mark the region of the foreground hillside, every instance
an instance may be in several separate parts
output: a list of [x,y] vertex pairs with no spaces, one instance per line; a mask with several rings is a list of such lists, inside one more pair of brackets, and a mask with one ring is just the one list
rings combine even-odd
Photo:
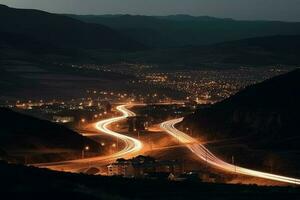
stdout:
[[82,175],[57,172],[20,166],[10,165],[0,162],[0,171],[2,195],[7,195],[13,199],[19,198],[26,199],[54,199],[58,198],[61,199],[65,198],[72,199],[158,199],[243,199],[289,199],[296,199],[300,194],[299,188],[285,187],[264,187],[236,185],[212,184],[208,184],[196,182],[171,182],[164,180],[142,180],[126,179],[115,177],[106,177]]
[[53,123],[17,113],[11,110],[4,108],[0,108],[1,133],[0,134],[0,157],[14,161],[18,161],[22,162],[25,161],[25,156],[28,162],[40,161],[37,158],[49,159],[58,159],[55,154],[67,155],[68,154],[75,156],[80,157],[82,150],[86,144],[91,147],[91,151],[97,151],[99,145],[95,142],[84,137],[62,126]]
[[250,142],[255,140],[256,143],[248,144],[262,148],[300,150],[300,143],[299,126],[300,120],[299,116],[300,106],[300,69],[278,76],[255,85],[250,86],[227,99],[208,108],[200,109],[195,113],[185,118],[184,124],[191,126],[197,133],[205,134],[207,138],[212,139],[231,138],[248,137]]
[[190,127],[193,137],[198,137],[202,141],[207,141],[206,146],[219,157],[228,162],[232,162],[233,156],[236,163],[240,166],[267,172],[295,177],[300,177],[299,169],[300,165],[299,159],[300,143],[299,127],[300,121],[299,115],[300,109],[299,103],[300,101],[300,69],[278,76],[255,85],[250,86],[225,100],[209,107],[198,109],[194,114],[187,116],[178,128]]

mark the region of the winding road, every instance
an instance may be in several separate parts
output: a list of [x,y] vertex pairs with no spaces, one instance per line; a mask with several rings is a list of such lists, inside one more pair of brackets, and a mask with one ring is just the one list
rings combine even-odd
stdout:
[[97,123],[96,122],[96,127],[98,130],[121,140],[125,143],[125,148],[120,151],[112,155],[112,157],[117,158],[128,156],[128,155],[139,152],[142,148],[143,147],[142,142],[136,139],[113,131],[108,128],[111,124],[126,119],[127,117],[131,117],[135,116],[135,113],[131,111],[126,108],[126,105],[122,105],[115,108],[123,114],[122,116],[109,119],[101,121]]
[[[34,166],[38,167],[49,168],[55,170],[75,172],[78,172],[83,169],[87,169],[93,166],[98,166],[107,164],[114,161],[119,158],[134,156],[143,149],[143,145],[141,141],[129,136],[118,133],[109,129],[112,124],[126,119],[127,117],[131,117],[135,116],[135,113],[125,108],[129,105],[121,105],[116,107],[117,110],[123,114],[120,116],[111,118],[100,121],[95,124],[95,128],[100,132],[102,132],[112,137],[118,138],[120,140],[125,144],[122,150],[110,155],[81,159],[57,162],[34,164]],[[195,155],[208,164],[214,167],[224,170],[228,172],[251,176],[261,178],[287,183],[300,185],[300,179],[277,175],[269,173],[262,172],[241,167],[228,163],[218,158],[203,145],[198,141],[190,136],[179,130],[175,128],[175,125],[181,122],[184,118],[179,118],[164,122],[160,124],[161,129],[163,130],[183,144],[195,154]]]
[[218,158],[212,153],[208,149],[195,139],[191,137],[183,132],[175,128],[175,125],[181,122],[184,118],[175,119],[161,123],[160,127],[169,134],[174,137],[179,141],[184,144],[197,156],[202,160],[208,164],[212,166],[229,172],[256,177],[287,183],[293,184],[300,185],[300,179],[282,176],[269,173],[262,172],[241,167],[230,164]]
[[100,156],[89,158],[82,159],[72,160],[57,162],[46,163],[34,164],[33,166],[52,169],[55,170],[74,172],[77,172],[83,169],[87,169],[93,166],[97,166],[106,164],[112,162],[117,159],[128,156],[133,156],[141,150],[143,146],[142,142],[136,139],[113,131],[108,128],[111,124],[124,120],[128,117],[136,116],[134,115],[136,114],[125,107],[129,105],[121,105],[116,107],[117,110],[123,114],[118,117],[111,118],[100,121],[95,124],[95,128],[100,132],[102,132],[112,137],[118,138],[120,140],[124,142],[125,146],[122,150],[116,153],[110,155],[104,156]]

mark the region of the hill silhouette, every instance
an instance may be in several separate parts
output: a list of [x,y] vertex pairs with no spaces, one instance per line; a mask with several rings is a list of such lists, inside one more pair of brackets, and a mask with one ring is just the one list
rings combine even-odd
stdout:
[[178,66],[183,68],[192,67],[211,66],[211,65],[219,67],[228,65],[232,67],[243,65],[259,66],[266,65],[299,65],[300,47],[300,35],[277,35],[275,36],[269,36],[230,41],[216,44],[195,46],[188,46],[175,48],[159,49],[154,49],[129,53],[125,52],[121,53],[115,53],[111,52],[107,53],[102,53],[102,60],[107,60],[107,62],[120,62],[125,60],[131,62],[161,64],[161,66],[168,66],[171,68]]
[[247,137],[246,142],[251,146],[255,146],[259,148],[274,149],[299,150],[300,144],[299,125],[300,121],[299,114],[300,108],[299,104],[300,100],[300,69],[270,79],[258,84],[250,86],[241,91],[229,98],[210,107],[197,110],[194,114],[186,117],[183,123],[184,125],[191,126],[194,131],[205,135],[210,139],[238,138]]
[[16,157],[15,153],[18,152],[26,155],[26,152],[37,152],[50,151],[54,152],[63,150],[76,152],[81,152],[85,145],[91,146],[91,151],[97,152],[99,145],[95,142],[74,132],[63,126],[22,114],[18,113],[6,108],[0,108],[0,119],[1,123],[0,144],[0,155],[14,157]]
[[300,35],[300,23],[283,22],[275,21],[249,21],[217,18],[205,16],[196,17],[187,15],[155,16],[131,15],[68,15],[74,18],[85,22],[101,24],[105,25],[121,32],[147,46],[158,48],[180,47],[194,45],[207,45],[243,39],[279,35]]
[[[17,34],[20,37],[25,37],[35,41],[36,43],[53,46],[59,48],[97,49],[128,50],[134,50],[143,48],[143,46],[118,32],[108,27],[102,25],[96,24],[85,23],[75,19],[61,15],[53,14],[38,10],[20,9],[11,8],[4,5],[0,5],[0,21],[1,25],[0,29],[0,33],[11,34],[11,35],[13,41]],[[31,46],[33,45],[23,40],[23,45],[27,45]]]

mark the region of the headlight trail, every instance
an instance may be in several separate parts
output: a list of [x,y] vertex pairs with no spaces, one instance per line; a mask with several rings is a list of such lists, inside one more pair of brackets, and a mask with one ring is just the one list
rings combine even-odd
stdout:
[[126,108],[127,105],[121,105],[116,108],[121,114],[122,112],[122,116],[116,117],[111,118],[100,121],[95,124],[96,129],[110,136],[118,138],[124,142],[125,146],[122,150],[110,155],[104,156],[100,156],[89,158],[80,159],[46,163],[33,164],[33,166],[53,169],[56,170],[60,170],[74,172],[78,171],[80,169],[107,163],[115,160],[122,157],[129,156],[134,156],[134,154],[140,151],[143,147],[142,142],[136,139],[113,131],[108,128],[111,124],[120,121],[124,120],[128,117],[135,116],[135,113],[131,111]]
[[132,153],[135,153],[141,150],[143,146],[141,142],[142,141],[140,141],[136,139],[113,131],[107,127],[113,123],[123,120],[129,117],[135,116],[135,113],[134,113],[126,108],[126,105],[122,105],[115,108],[123,114],[122,116],[109,119],[101,121],[97,123],[96,124],[96,128],[100,131],[117,138],[121,140],[125,143],[125,148],[112,156],[117,157],[115,158],[123,157]]
[[179,141],[184,144],[198,157],[212,166],[226,171],[240,174],[245,175],[261,178],[282,182],[300,185],[300,179],[283,176],[262,172],[241,167],[230,164],[218,158],[212,153],[204,146],[195,139],[191,137],[183,132],[175,128],[175,125],[181,122],[184,118],[175,119],[161,123],[160,127],[169,134],[174,137]]

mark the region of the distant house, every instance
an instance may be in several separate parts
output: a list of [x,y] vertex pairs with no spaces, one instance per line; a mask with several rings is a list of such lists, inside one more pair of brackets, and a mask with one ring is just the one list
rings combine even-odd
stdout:
[[108,175],[111,176],[116,176],[133,177],[134,175],[134,169],[130,163],[114,163],[112,164],[111,164],[107,166],[108,170]]
[[108,175],[111,176],[117,176],[132,177],[136,174],[135,173],[133,166],[131,162],[123,161],[125,162],[118,162],[111,164],[107,166],[108,170]]
[[183,165],[181,162],[173,160],[171,161],[158,161],[151,157],[147,156],[138,156],[129,160],[122,159],[118,159],[116,162],[111,164],[107,166],[108,168],[108,175],[111,176],[115,175],[127,177],[142,177],[147,176],[150,174],[162,173],[176,175],[183,173]]

